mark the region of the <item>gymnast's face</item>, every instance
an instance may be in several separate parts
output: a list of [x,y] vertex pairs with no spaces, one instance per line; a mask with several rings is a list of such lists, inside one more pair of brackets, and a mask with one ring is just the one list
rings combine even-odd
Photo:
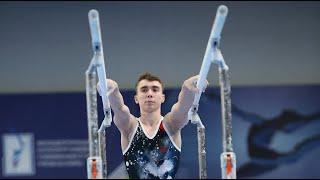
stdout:
[[163,91],[161,83],[157,81],[149,81],[145,79],[144,79],[140,81],[137,86],[137,92],[134,98],[136,103],[139,104],[141,110],[147,112],[153,112],[160,109],[161,108],[161,104],[163,103],[165,99],[165,94],[164,96]]

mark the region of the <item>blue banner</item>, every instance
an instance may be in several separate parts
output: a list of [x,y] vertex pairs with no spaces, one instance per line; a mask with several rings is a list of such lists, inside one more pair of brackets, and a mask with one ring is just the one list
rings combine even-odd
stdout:
[[[317,161],[320,156],[320,86],[307,86],[286,86],[232,87],[232,101],[233,137],[232,141],[237,160],[237,178],[320,178]],[[0,111],[0,125],[1,145],[0,152],[2,156],[1,173],[1,178],[87,178],[86,159],[88,155],[88,132],[85,93],[41,93],[37,94],[4,94],[0,95],[1,106]],[[222,150],[220,93],[218,88],[208,88],[201,98],[199,108],[199,115],[206,128],[206,145],[208,178],[221,178],[220,157]],[[182,149],[180,166],[176,178],[198,178],[197,132],[196,125],[190,123],[182,129]],[[112,127],[106,129],[108,172],[109,177],[125,177],[123,165],[123,159],[120,146],[120,134],[113,123]],[[166,100],[162,107],[162,115],[166,114],[177,100],[180,89],[165,89]],[[139,117],[139,108],[134,102],[134,90],[122,90],[122,94],[126,105],[130,108],[132,114]],[[98,98],[99,125],[103,117],[101,98]]]

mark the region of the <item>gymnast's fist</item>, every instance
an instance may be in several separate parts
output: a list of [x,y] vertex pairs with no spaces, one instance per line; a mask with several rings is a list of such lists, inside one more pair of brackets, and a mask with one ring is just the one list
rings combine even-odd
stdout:
[[[199,75],[195,75],[197,76],[193,76],[188,79],[184,81],[183,85],[183,89],[184,88],[194,93],[198,93],[200,92],[200,88],[199,90],[196,85],[199,78]],[[206,81],[202,91],[204,92],[208,85],[209,84],[207,80],[204,81]]]

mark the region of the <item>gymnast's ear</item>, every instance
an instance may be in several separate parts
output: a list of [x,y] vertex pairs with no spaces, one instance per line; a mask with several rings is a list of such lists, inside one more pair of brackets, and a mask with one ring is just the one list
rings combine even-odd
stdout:
[[162,101],[160,102],[164,103],[165,99],[165,94],[163,94],[162,97]]
[[134,99],[136,104],[138,104],[138,102],[137,95],[134,95]]

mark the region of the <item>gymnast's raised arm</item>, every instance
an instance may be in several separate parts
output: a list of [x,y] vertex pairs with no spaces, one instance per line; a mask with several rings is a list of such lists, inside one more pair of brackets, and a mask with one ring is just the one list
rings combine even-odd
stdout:
[[108,90],[108,96],[110,103],[110,105],[113,111],[114,115],[114,122],[115,124],[122,133],[129,133],[134,124],[134,121],[133,121],[135,117],[131,114],[129,109],[124,103],[123,97],[120,92],[118,85],[114,80],[108,79],[107,78]]
[[199,77],[198,75],[196,76],[190,77],[189,79],[185,80],[180,91],[177,103],[174,104],[171,110],[166,116],[166,124],[169,125],[171,131],[174,132],[178,131],[186,125],[188,121],[188,112],[191,107],[193,103],[195,93],[199,92],[199,90],[195,85],[196,82]]

